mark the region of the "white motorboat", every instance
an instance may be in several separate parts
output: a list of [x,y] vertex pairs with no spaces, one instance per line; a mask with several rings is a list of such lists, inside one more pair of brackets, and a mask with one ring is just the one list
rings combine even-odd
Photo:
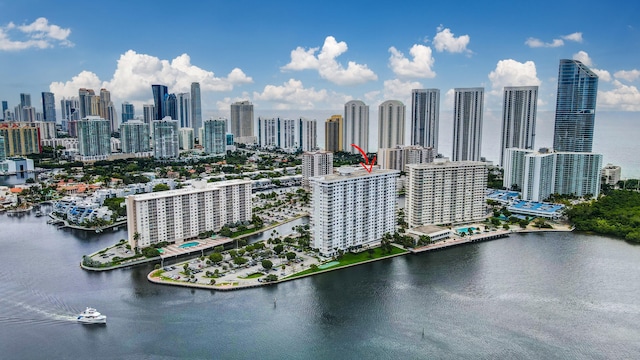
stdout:
[[99,312],[94,308],[87,307],[77,318],[77,321],[84,324],[106,324],[107,317]]

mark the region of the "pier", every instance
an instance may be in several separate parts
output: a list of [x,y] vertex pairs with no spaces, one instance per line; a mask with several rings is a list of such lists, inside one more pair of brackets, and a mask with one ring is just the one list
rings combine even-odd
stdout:
[[411,249],[407,249],[414,254],[429,251],[441,249],[464,244],[480,242],[492,240],[502,238],[508,237],[511,232],[507,230],[499,230],[491,232],[475,234],[470,236],[460,237],[451,238],[446,240],[436,242],[417,248]]

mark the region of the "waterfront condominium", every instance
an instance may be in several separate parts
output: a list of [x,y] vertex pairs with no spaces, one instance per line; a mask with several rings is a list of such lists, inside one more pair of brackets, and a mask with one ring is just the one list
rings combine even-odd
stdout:
[[312,195],[311,217],[312,231],[312,247],[319,250],[321,255],[326,257],[335,256],[338,252],[369,245],[380,241],[386,233],[393,234],[396,230],[396,180],[399,174],[398,170],[382,170],[375,168],[369,173],[365,170],[351,167],[340,167],[337,174],[314,177],[309,178]]
[[122,153],[145,154],[150,155],[151,149],[149,138],[150,131],[149,126],[140,120],[129,120],[120,124],[120,134]]
[[106,160],[111,153],[111,129],[109,121],[98,116],[88,116],[77,122],[78,142],[78,152],[83,161],[86,160]]
[[395,100],[387,100],[379,105],[378,119],[378,148],[389,148],[405,144],[405,116],[406,110],[405,106],[401,101]]
[[580,61],[567,59],[561,59],[559,67],[556,106],[553,149],[557,151],[576,152],[591,152],[592,148],[598,83],[598,76]]
[[254,111],[253,104],[248,101],[241,101],[230,104],[230,131],[234,136],[234,141],[238,143],[252,144],[256,142],[254,131]]
[[485,198],[487,182],[487,168],[485,163],[470,161],[453,162],[445,161],[437,161],[429,164],[415,164],[407,165],[408,173],[408,179],[406,199],[406,210],[409,226],[414,227],[426,225],[439,225],[467,223],[485,220]]
[[309,178],[312,177],[333,174],[333,153],[328,151],[315,151],[311,152],[306,152],[302,154],[302,186],[309,189]]
[[231,180],[213,183],[196,182],[192,188],[187,188],[136,195],[126,196],[128,236],[129,243],[133,249],[141,249],[162,242],[174,243],[196,238],[199,234],[209,231],[218,231],[226,224],[248,221],[252,219],[251,195],[252,189],[251,180]]
[[191,102],[190,119],[190,126],[188,126],[193,128],[195,133],[197,134],[199,130],[203,125],[202,119],[201,98],[201,91],[199,82],[192,82],[191,85],[191,89],[190,98]]
[[510,148],[504,149],[504,153],[502,163],[503,171],[503,187],[515,191],[521,191],[524,185],[525,169],[525,156],[534,153],[535,151],[531,149]]
[[213,155],[224,155],[226,152],[226,119],[211,119],[204,122],[202,144],[206,153]]
[[501,146],[500,163],[503,167],[505,163],[505,151],[509,148],[533,149],[535,144],[535,132],[538,86],[519,86],[517,87],[505,87],[504,89]]
[[406,165],[411,164],[420,164],[433,162],[436,154],[433,148],[426,148],[419,146],[413,146],[399,145],[392,148],[379,148],[377,154],[377,163],[381,169],[394,169],[402,172],[406,172]]
[[354,144],[361,148],[364,152],[368,152],[369,122],[369,106],[359,100],[353,100],[346,103],[344,108],[343,131],[343,141],[344,151],[354,154],[358,154],[359,152],[357,148],[350,146]]
[[332,115],[325,123],[325,150],[333,152],[344,151],[343,140],[343,119],[342,115]]
[[440,93],[439,89],[413,89],[411,97],[411,145],[418,145],[426,148],[431,146],[437,154],[438,148],[439,116]]
[[454,95],[453,142],[452,161],[479,161],[481,157],[482,123],[483,123],[483,110],[484,88],[456,88]]
[[154,157],[159,158],[177,158],[179,155],[178,126],[178,122],[168,117],[161,120],[156,120],[152,121],[152,132]]
[[5,156],[9,157],[18,156],[22,156],[30,154],[39,154],[41,151],[39,129],[32,124],[28,123],[8,122],[0,122],[0,136],[4,138],[5,140],[4,144]]

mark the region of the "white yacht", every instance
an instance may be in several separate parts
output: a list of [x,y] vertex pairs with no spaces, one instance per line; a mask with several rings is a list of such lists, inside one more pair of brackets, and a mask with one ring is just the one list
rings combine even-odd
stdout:
[[77,321],[84,324],[106,324],[107,317],[99,312],[94,308],[87,307],[84,312],[80,313],[78,317],[77,316]]

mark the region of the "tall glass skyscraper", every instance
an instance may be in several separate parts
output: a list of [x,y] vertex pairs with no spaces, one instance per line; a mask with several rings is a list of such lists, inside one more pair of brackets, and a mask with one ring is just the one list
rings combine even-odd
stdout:
[[437,154],[438,142],[439,120],[439,113],[440,93],[439,89],[412,89],[411,119],[411,145],[419,145],[423,147],[432,147]]
[[206,153],[210,154],[215,155],[225,154],[226,150],[226,119],[219,119],[215,120],[211,119],[204,122],[204,134],[203,145]]
[[369,106],[362,101],[358,100],[353,100],[346,103],[344,108],[343,133],[343,142],[346,152],[350,152],[353,154],[359,154],[359,150],[350,145],[354,144],[361,148],[363,151],[368,152],[369,122]]
[[254,116],[253,105],[250,101],[241,101],[240,102],[236,102],[230,105],[230,133],[234,134],[235,140],[237,142],[244,142],[243,138],[254,136],[253,127]]
[[202,120],[201,97],[200,84],[197,82],[192,82],[191,85],[191,127],[194,128],[194,132],[198,135],[198,131],[203,125]]
[[558,84],[553,147],[556,151],[577,152],[591,152],[592,149],[598,80],[598,76],[580,61],[567,59],[561,59],[559,67]]
[[152,89],[154,101],[154,119],[151,120],[161,120],[165,115],[166,111],[164,108],[165,100],[168,95],[168,90],[167,86],[163,85],[152,85]]
[[180,128],[193,128],[192,117],[192,103],[190,93],[178,93],[176,96],[177,105],[176,114],[177,115],[176,120],[178,120]]
[[56,122],[55,99],[53,93],[49,92],[42,92],[42,102],[44,118],[44,121],[51,122]]
[[123,124],[130,120],[134,119],[134,113],[135,113],[133,104],[126,102],[125,101],[122,105],[122,122]]

